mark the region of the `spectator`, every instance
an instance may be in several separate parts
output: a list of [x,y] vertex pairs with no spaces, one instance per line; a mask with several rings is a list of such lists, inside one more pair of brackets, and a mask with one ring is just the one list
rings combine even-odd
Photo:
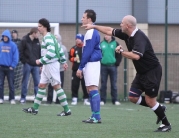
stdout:
[[7,79],[9,87],[9,100],[11,104],[16,104],[15,99],[14,82],[14,69],[17,65],[18,64],[19,56],[18,49],[16,45],[11,39],[11,35],[9,30],[5,30],[2,34],[2,42],[0,42],[0,76],[0,104],[3,104],[4,98],[4,86],[5,76],[7,76]]
[[[53,99],[53,88],[51,84],[51,82],[48,86],[47,102],[47,104],[51,104]],[[61,40],[61,38],[62,40],[61,35],[57,34],[55,34],[55,36],[58,42],[61,46],[64,52],[66,59],[68,59],[68,54],[66,46],[63,45]],[[63,89],[64,79],[64,68],[62,63],[61,62],[60,68],[60,72],[61,86]],[[60,99],[56,98],[56,103],[59,103],[59,100]]]
[[114,37],[107,35],[105,35],[104,39],[101,43],[100,45],[102,52],[101,69],[101,87],[100,92],[101,96],[101,100],[100,104],[103,105],[106,103],[107,91],[106,93],[107,88],[107,84],[108,76],[109,74],[111,86],[111,91],[112,103],[116,105],[120,105],[120,102],[118,100],[117,85],[116,87],[117,79],[117,67],[118,67],[120,63],[122,58],[121,54],[116,53],[115,50],[116,48],[119,44],[115,39]]
[[[21,79],[22,73],[23,65],[20,60],[19,61],[15,69],[14,70],[14,88],[15,90],[19,88],[21,83]],[[12,41],[15,42],[18,48],[18,51],[20,49],[21,39],[18,38],[18,31],[16,30],[12,30],[11,34],[12,36]]]
[[36,95],[38,90],[38,86],[40,78],[40,74],[39,76],[40,71],[39,67],[36,63],[36,60],[40,58],[41,56],[41,50],[40,43],[38,37],[39,37],[39,33],[37,28],[31,28],[30,33],[29,33],[23,37],[21,44],[20,51],[20,59],[23,64],[23,76],[22,81],[21,96],[20,103],[25,103],[26,101],[26,97],[28,89],[28,83],[30,76],[31,73],[32,75],[32,76],[34,84],[34,95]]
[[69,60],[73,63],[72,68],[72,78],[71,85],[72,97],[72,101],[71,105],[76,105],[77,103],[78,96],[78,92],[80,84],[80,80],[81,82],[81,84],[83,92],[84,105],[90,105],[90,103],[88,101],[89,96],[86,89],[84,78],[80,78],[76,76],[76,73],[79,67],[82,56],[82,51],[84,36],[81,34],[77,34],[76,37],[76,45],[71,48],[69,54]]

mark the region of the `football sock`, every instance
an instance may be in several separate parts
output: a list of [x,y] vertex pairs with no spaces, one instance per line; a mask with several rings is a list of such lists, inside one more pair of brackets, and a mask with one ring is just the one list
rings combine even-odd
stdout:
[[161,105],[157,102],[155,106],[152,108],[151,108],[160,119],[162,120],[162,124],[166,125],[170,125],[170,123],[168,121],[163,109],[162,109]]
[[33,109],[34,108],[37,112],[40,104],[41,104],[42,100],[46,93],[46,88],[42,89],[43,88],[38,88],[38,91],[34,101]]
[[91,118],[93,118],[94,117],[93,110],[92,98],[90,96],[90,103],[92,115]]
[[145,99],[145,97],[144,96],[140,96],[136,104],[138,104],[144,106],[149,107],[146,102]]
[[64,109],[65,112],[68,112],[69,110],[68,103],[66,98],[66,94],[65,94],[63,89],[61,88],[54,91],[58,92],[57,93],[57,96],[61,104]]
[[92,92],[91,90],[89,94],[90,96],[92,107],[91,105],[92,110],[91,108],[92,112],[92,115],[95,119],[100,120],[101,119],[100,114],[100,96],[98,90],[92,90]]

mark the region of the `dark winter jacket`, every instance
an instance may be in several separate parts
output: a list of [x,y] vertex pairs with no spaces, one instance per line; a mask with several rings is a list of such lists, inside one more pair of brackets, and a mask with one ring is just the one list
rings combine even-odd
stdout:
[[35,39],[35,37],[33,41],[32,41],[29,36],[30,35],[28,32],[28,34],[24,36],[21,42],[20,49],[20,59],[23,64],[27,63],[32,66],[37,66],[36,61],[36,60],[41,58],[41,48],[40,44],[39,39]]

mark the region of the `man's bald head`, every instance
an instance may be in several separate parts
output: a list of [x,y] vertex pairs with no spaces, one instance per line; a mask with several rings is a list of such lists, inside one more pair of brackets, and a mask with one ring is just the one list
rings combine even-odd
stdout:
[[124,17],[123,20],[129,25],[136,27],[137,21],[135,17],[131,15],[128,15]]

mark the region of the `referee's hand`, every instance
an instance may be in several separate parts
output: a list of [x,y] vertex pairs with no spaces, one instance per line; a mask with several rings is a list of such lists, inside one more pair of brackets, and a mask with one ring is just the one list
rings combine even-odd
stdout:
[[117,46],[115,50],[117,53],[121,53],[120,49],[122,49],[122,46],[120,45],[118,46]]

